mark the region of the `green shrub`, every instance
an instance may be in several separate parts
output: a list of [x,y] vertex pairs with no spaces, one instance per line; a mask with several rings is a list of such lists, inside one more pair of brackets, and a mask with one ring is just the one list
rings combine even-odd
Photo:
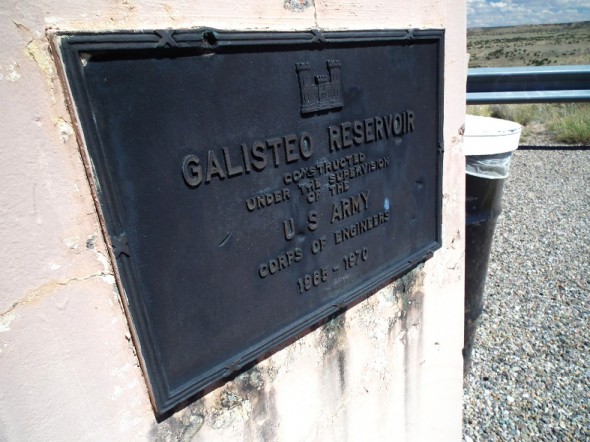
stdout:
[[489,117],[491,116],[490,110],[490,106],[488,105],[468,105],[467,108],[467,114],[480,116]]
[[507,120],[514,121],[524,126],[528,125],[537,118],[538,112],[538,105],[534,104],[513,104],[509,105],[492,105],[490,109],[490,116]]
[[568,144],[575,144],[590,145],[590,104],[585,103],[581,104],[576,103],[574,104],[566,104],[558,106],[554,111],[548,125],[556,140]]

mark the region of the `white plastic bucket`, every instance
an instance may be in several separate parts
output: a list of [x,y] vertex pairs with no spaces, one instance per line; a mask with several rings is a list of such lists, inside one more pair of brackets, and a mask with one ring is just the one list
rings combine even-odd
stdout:
[[464,138],[464,153],[466,157],[466,173],[478,177],[492,179],[504,179],[508,177],[511,156],[513,151],[517,149],[522,128],[520,124],[511,121],[488,117],[466,115]]

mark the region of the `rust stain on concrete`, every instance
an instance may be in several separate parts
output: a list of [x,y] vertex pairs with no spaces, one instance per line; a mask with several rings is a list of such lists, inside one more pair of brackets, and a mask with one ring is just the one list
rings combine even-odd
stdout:
[[276,376],[276,367],[268,360],[261,365],[256,366],[241,374],[206,397],[199,399],[183,408],[168,418],[152,427],[151,436],[153,440],[165,442],[194,440],[203,425],[215,430],[221,430],[236,426],[241,427],[244,434],[245,440],[256,440],[261,434],[265,435],[265,440],[274,440],[275,426],[278,418],[274,397],[274,390],[271,385]]

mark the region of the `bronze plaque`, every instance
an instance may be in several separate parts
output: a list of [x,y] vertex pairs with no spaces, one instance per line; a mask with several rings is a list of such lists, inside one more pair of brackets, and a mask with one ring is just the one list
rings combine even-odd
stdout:
[[166,412],[185,399],[230,376],[287,340],[415,266],[439,247],[441,220],[442,102],[443,32],[438,30],[267,33],[202,30],[159,30],[150,32],[63,35],[58,38],[67,77],[84,134],[93,183],[122,285],[122,291],[157,414]]

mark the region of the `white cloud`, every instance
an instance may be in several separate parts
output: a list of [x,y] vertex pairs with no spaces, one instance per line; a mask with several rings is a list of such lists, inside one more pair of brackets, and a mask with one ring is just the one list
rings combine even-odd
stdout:
[[467,0],[468,27],[506,26],[528,24],[561,23],[590,20],[590,3],[586,0]]

